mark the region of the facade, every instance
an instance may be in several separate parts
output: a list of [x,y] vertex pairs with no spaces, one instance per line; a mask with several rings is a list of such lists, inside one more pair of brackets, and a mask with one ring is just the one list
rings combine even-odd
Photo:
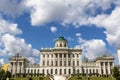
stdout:
[[[69,48],[68,45],[68,41],[63,37],[59,37],[55,42],[55,46],[52,48],[41,48],[40,53],[40,65],[35,65],[24,67],[23,66],[23,70],[25,67],[25,73],[30,74],[28,73],[37,74],[41,73],[46,75],[50,74],[53,75],[57,75],[70,76],[72,74],[92,74],[107,75],[111,75],[112,73],[112,69],[114,66],[114,57],[108,55],[104,55],[95,59],[94,61],[82,61],[82,49],[80,48]],[[16,71],[12,71],[13,75],[15,72]],[[10,66],[10,70],[11,72],[11,68]],[[11,63],[11,60],[10,61]]]
[[117,51],[118,57],[118,65],[120,65],[120,47]]
[[25,70],[28,65],[29,65],[29,61],[25,58],[23,57],[18,54],[17,55],[12,57],[12,58],[9,59],[9,68],[8,69],[12,74],[13,75],[20,73],[23,73],[21,74],[25,73]]

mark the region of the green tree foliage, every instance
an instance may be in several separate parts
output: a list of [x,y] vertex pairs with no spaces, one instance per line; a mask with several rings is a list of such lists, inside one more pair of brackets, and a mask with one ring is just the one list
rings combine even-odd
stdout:
[[8,78],[12,77],[12,76],[11,72],[7,71],[6,72],[2,69],[0,69],[0,79],[10,77]]
[[116,67],[114,67],[113,70],[113,77],[117,79],[115,80],[119,80],[120,76],[119,78],[120,74],[119,69]]

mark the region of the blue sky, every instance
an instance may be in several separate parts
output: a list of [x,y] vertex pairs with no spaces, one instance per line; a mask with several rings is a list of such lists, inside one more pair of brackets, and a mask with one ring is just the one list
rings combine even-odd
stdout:
[[3,65],[3,64],[8,62],[8,58],[9,58],[19,52],[22,55],[26,57],[34,63],[39,63],[39,52],[40,48],[47,48],[54,47],[54,43],[55,39],[61,36],[65,37],[69,42],[69,47],[79,47],[83,48],[83,56],[88,56],[91,60],[96,58],[97,57],[102,55],[107,54],[111,55],[115,57],[115,63],[117,64],[118,60],[117,59],[117,49],[120,48],[120,23],[120,1],[118,0],[73,0],[33,0],[20,0],[22,1],[16,0],[0,0],[0,54],[0,64]]

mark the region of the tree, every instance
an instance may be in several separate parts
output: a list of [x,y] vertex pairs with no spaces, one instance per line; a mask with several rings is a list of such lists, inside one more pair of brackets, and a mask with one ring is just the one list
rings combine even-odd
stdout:
[[120,76],[119,78],[120,74],[119,69],[116,67],[114,67],[113,70],[113,77],[117,79],[115,80],[119,80]]
[[5,76],[11,78],[12,76],[11,72],[7,71],[6,70]]
[[5,76],[5,71],[2,69],[0,69],[0,78],[6,77]]

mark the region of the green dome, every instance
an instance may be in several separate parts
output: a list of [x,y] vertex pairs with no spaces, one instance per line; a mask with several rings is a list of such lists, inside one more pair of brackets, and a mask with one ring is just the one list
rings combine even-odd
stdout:
[[59,37],[58,38],[55,42],[59,41],[63,41],[68,42],[64,37],[61,36]]

